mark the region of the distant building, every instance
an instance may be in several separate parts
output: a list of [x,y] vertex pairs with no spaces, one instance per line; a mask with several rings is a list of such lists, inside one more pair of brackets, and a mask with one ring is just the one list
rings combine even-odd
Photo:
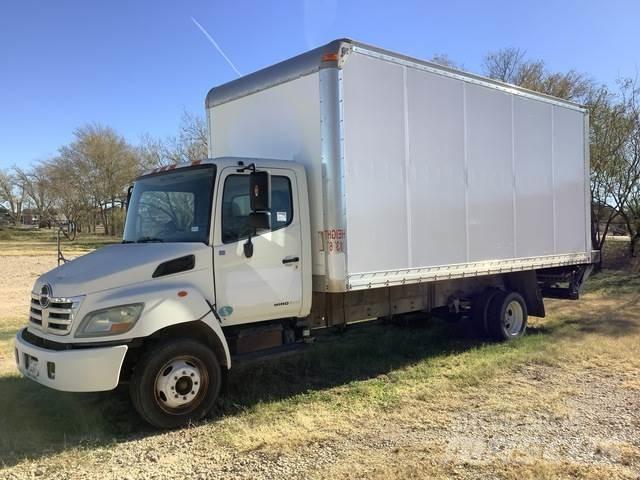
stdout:
[[4,207],[0,205],[0,226],[7,225],[12,222],[11,221],[11,214],[9,210]]
[[38,226],[39,224],[40,218],[38,214],[37,210],[27,208],[22,210],[20,217],[20,224],[28,226]]

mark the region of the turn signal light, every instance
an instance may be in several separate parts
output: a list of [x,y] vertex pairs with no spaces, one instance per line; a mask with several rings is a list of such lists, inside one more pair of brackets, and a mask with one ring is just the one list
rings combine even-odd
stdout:
[[132,327],[129,323],[115,323],[113,324],[112,324],[109,331],[114,334],[123,333],[127,331]]

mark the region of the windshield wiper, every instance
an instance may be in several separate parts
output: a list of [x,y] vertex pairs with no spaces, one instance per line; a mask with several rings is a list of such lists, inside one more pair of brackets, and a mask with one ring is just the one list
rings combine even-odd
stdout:
[[159,238],[149,237],[142,237],[137,240],[136,239],[136,243],[150,243],[157,242],[161,243],[165,241]]

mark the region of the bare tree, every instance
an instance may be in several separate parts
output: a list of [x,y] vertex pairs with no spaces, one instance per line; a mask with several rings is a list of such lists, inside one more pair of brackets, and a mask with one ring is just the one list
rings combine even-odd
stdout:
[[4,204],[8,207],[8,211],[11,222],[18,223],[20,219],[25,198],[25,193],[24,189],[15,176],[7,172],[0,170],[0,204]]
[[459,64],[453,60],[446,54],[436,54],[431,58],[431,62],[447,67],[457,69],[462,69],[463,67]]
[[50,223],[51,218],[51,208],[53,200],[51,193],[51,185],[46,170],[46,163],[40,162],[28,170],[23,169],[18,167],[14,167],[15,177],[33,206],[37,212],[40,226]]
[[491,52],[486,55],[483,61],[483,68],[484,72],[488,77],[508,83],[517,84],[518,76],[518,72],[520,72],[524,65],[525,51],[517,48],[507,48],[495,52]]
[[621,153],[619,178],[619,182],[621,186],[619,195],[615,200],[620,204],[618,211],[625,223],[630,237],[629,250],[630,257],[635,257],[637,253],[637,245],[640,240],[640,91],[635,80],[626,80],[621,82],[621,88],[626,108],[626,115],[628,131]]
[[88,199],[92,207],[98,210],[105,229],[105,234],[116,234],[121,227],[122,215],[116,211],[123,208],[126,195],[126,187],[140,172],[141,168],[139,158],[136,151],[120,136],[111,128],[95,124],[88,124],[74,131],[75,140],[70,144],[60,148],[60,158],[77,173],[74,178],[78,184],[68,187],[83,189],[88,195]]
[[88,191],[82,187],[83,181],[72,160],[68,157],[60,156],[52,159],[47,163],[46,168],[51,187],[51,192],[53,199],[53,206],[56,212],[75,224],[80,232],[82,229],[83,223],[88,226],[91,222],[92,208],[92,200]]
[[625,101],[621,101],[604,86],[593,91],[587,100],[590,110],[590,147],[592,216],[591,233],[593,248],[601,250],[606,240],[611,224],[619,215],[625,203],[630,192],[630,182],[633,178],[630,168],[624,153],[625,144],[628,140],[632,127],[627,110],[629,104]]
[[148,167],[161,166],[195,161],[207,158],[208,152],[208,135],[206,122],[200,117],[184,111],[177,136],[171,136],[164,139],[153,137],[147,134],[142,137],[139,151],[142,163]]

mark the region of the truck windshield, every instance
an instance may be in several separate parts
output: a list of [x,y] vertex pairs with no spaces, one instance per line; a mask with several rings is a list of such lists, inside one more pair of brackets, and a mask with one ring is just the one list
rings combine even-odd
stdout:
[[203,166],[186,168],[141,178],[135,182],[127,211],[123,242],[128,243],[171,242],[207,242],[210,228],[212,193],[215,175],[215,165],[205,165]]

